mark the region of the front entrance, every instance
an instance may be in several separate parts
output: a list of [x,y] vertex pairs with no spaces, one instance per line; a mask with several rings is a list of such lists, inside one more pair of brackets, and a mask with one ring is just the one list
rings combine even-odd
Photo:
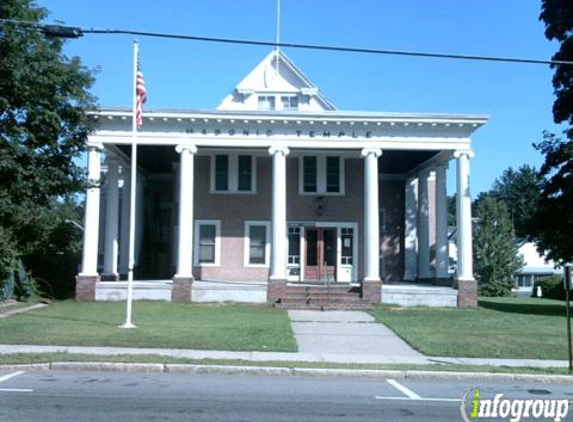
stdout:
[[337,233],[336,228],[327,228],[309,227],[305,229],[306,238],[305,259],[304,276],[305,280],[314,281],[336,281]]

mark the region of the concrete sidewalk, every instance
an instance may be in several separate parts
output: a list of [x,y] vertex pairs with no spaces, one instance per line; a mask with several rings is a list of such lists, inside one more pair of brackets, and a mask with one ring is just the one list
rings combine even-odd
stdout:
[[424,359],[423,355],[416,351],[383,324],[375,322],[374,318],[365,312],[359,311],[333,311],[289,310],[288,314],[291,320],[291,324],[297,343],[299,352],[327,355],[382,355],[395,360],[406,359]]
[[245,352],[177,349],[140,348],[100,347],[66,346],[16,345],[0,345],[0,354],[31,353],[62,353],[101,356],[152,355],[177,358],[198,359],[242,360],[253,362],[263,362],[267,361],[282,362],[318,362],[353,364],[434,364],[438,367],[442,365],[457,364],[520,367],[536,367],[540,368],[557,367],[568,367],[567,361],[553,360],[498,359],[431,357],[420,355],[407,357],[376,354],[332,354],[310,353],[260,352]]

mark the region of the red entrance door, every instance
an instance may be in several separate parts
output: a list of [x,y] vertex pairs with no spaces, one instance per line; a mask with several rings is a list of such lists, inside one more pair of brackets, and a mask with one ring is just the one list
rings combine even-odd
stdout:
[[332,228],[306,228],[305,233],[306,242],[305,261],[305,267],[304,274],[305,280],[314,281],[318,281],[335,280],[336,260],[336,229]]

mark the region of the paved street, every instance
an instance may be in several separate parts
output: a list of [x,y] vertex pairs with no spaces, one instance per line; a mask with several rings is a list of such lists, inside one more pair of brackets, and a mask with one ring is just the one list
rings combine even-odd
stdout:
[[573,398],[573,386],[524,383],[483,383],[475,384],[459,381],[439,381],[294,377],[164,374],[85,372],[54,372],[50,371],[26,372],[0,372],[0,421],[20,422],[85,421],[250,421],[326,421],[340,420],[357,421],[461,421],[459,400],[469,388],[480,387],[483,393],[504,393],[510,398]]

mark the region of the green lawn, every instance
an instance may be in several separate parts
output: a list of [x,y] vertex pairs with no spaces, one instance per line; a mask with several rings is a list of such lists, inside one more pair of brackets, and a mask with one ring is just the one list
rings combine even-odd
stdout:
[[384,323],[416,349],[427,355],[435,356],[495,358],[560,359],[567,359],[566,323],[564,302],[545,299],[513,298],[480,298],[478,309],[436,308],[401,308],[382,305],[370,312],[378,320]]
[[116,328],[125,321],[125,303],[89,303],[59,302],[47,307],[7,318],[0,319],[0,344],[38,344],[134,347],[203,349],[241,351],[296,351],[296,345],[286,311],[265,305],[227,304],[191,304],[152,302],[135,302],[133,306],[133,321],[137,328],[130,330]]

